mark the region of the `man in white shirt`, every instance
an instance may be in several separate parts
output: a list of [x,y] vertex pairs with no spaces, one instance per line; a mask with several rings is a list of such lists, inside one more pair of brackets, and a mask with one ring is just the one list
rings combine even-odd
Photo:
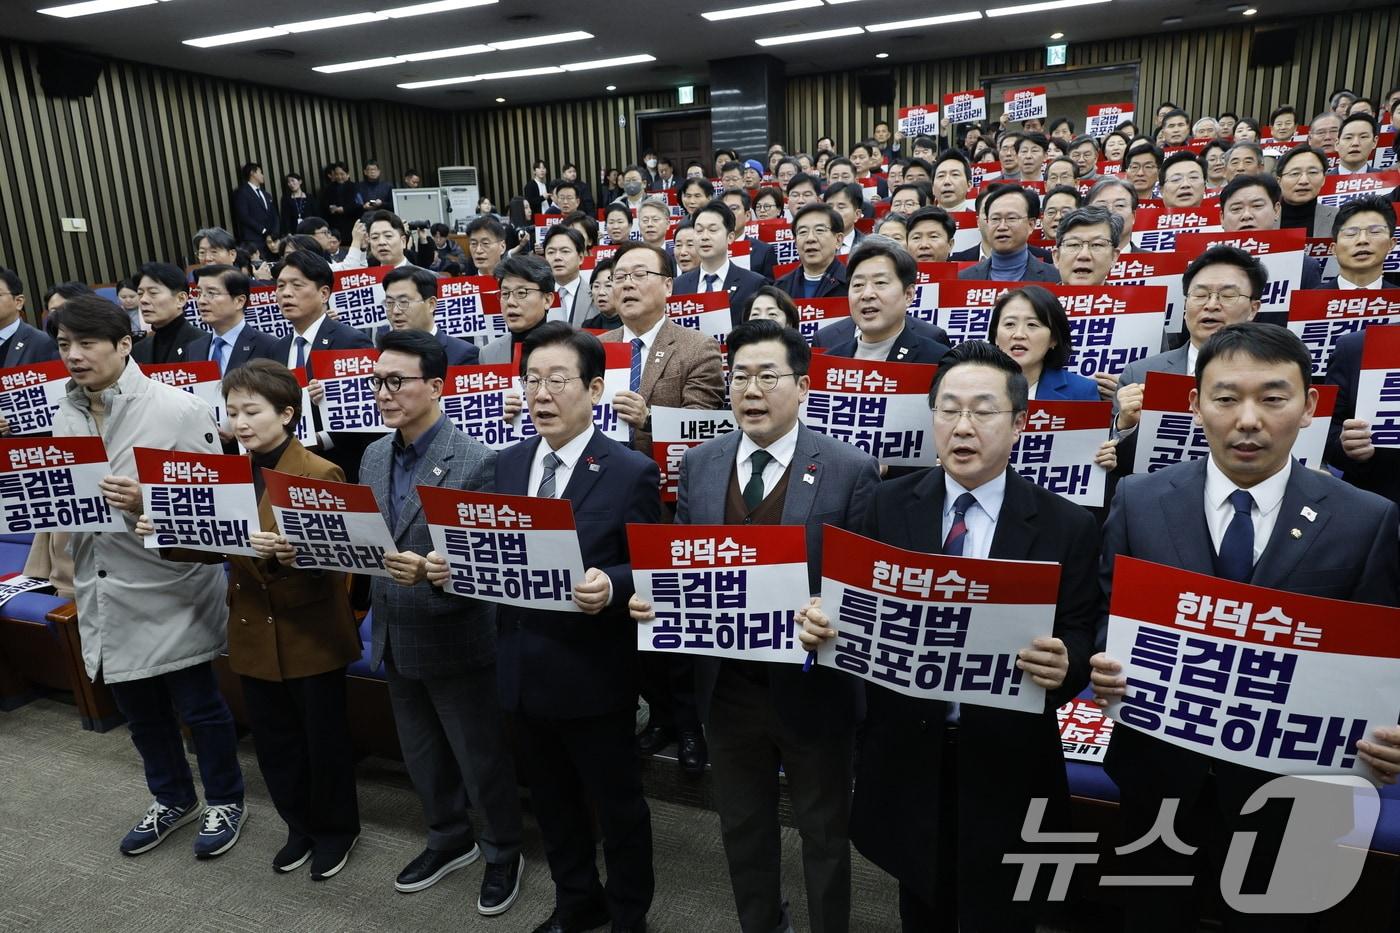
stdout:
[[[363,245],[357,242],[348,250],[344,263],[349,269],[370,264],[366,259],[372,259],[374,264],[396,268],[407,265],[417,265],[426,268],[432,264],[432,254],[426,262],[412,262],[407,255],[410,245],[408,232],[402,219],[386,210],[368,212],[363,218],[368,246],[368,258],[365,253]],[[428,248],[430,254],[434,252],[429,239]],[[417,254],[422,250],[415,247],[415,258],[420,258]]]
[[1363,174],[1371,171],[1370,159],[1377,145],[1377,129],[1373,118],[1366,113],[1357,113],[1348,117],[1342,122],[1336,145],[1339,161],[1332,174],[1340,175]]
[[1394,247],[1395,217],[1391,200],[1374,194],[1350,199],[1338,208],[1332,231],[1339,274],[1334,278],[1323,279],[1321,288],[1368,289],[1400,288],[1400,276],[1383,274],[1386,256]]
[[583,236],[576,229],[557,223],[549,229],[543,240],[543,253],[553,275],[559,302],[558,307],[551,307],[548,313],[549,320],[563,320],[577,326],[597,312],[580,274],[581,261],[586,252],[586,245]]

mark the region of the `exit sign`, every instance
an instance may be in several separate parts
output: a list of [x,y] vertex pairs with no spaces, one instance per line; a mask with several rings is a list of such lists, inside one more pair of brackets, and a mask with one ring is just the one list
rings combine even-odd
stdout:
[[1046,46],[1046,66],[1052,66],[1065,65],[1067,60],[1067,44],[1059,44]]

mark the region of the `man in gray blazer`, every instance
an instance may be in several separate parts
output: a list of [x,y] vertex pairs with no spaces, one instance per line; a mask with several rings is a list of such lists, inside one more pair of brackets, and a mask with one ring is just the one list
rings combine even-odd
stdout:
[[[384,662],[393,712],[407,769],[424,808],[428,829],[427,848],[398,874],[395,888],[404,893],[422,890],[485,853],[487,861],[477,910],[486,916],[504,913],[517,898],[522,867],[521,820],[512,757],[504,741],[497,691],[494,607],[450,594],[426,582],[426,556],[433,548],[417,489],[419,485],[482,491],[493,489],[495,453],[458,430],[441,412],[440,399],[447,365],[445,352],[434,336],[418,330],[396,330],[380,335],[380,355],[370,381],[386,425],[394,431],[368,446],[361,462],[361,478],[371,487],[400,552],[385,557],[392,579],[372,578],[372,667]],[[478,840],[467,811],[474,802],[483,820]]]
[[[717,806],[741,929],[749,933],[791,929],[782,894],[779,854],[772,842],[779,832],[778,763],[788,776],[795,821],[801,835],[811,929],[819,933],[849,929],[850,855],[848,838],[855,727],[862,692],[859,681],[823,667],[805,671],[797,665],[697,657],[697,704],[710,748]],[[739,430],[702,444],[686,453],[679,478],[676,524],[777,524],[806,526],[809,593],[792,593],[793,610],[802,609],[821,588],[822,525],[857,529],[879,482],[878,462],[858,448],[811,431],[797,420],[807,390],[810,350],[797,332],[766,319],[736,326],[728,340],[731,406]],[[639,621],[654,618],[651,605],[634,597],[630,609]]]
[[[1251,322],[1224,327],[1200,348],[1200,369],[1192,405],[1210,446],[1210,456],[1123,480],[1116,492],[1104,531],[1100,576],[1105,599],[1111,594],[1116,557],[1126,556],[1258,586],[1333,599],[1400,606],[1400,557],[1397,553],[1400,511],[1394,503],[1295,462],[1289,454],[1299,430],[1309,422],[1316,405],[1309,352],[1298,336],[1276,325]],[[1257,833],[1256,851],[1276,849],[1288,818],[1269,806],[1245,815],[1241,807],[1273,774],[1211,758],[1133,729],[1115,729],[1105,767],[1120,789],[1123,840],[1152,840],[1121,863],[1125,876],[1191,876],[1193,860],[1166,839],[1204,848],[1212,864],[1219,864],[1236,831]],[[1127,907],[1127,930],[1196,929],[1192,897],[1174,888],[1144,888]],[[1382,783],[1393,783],[1400,772],[1400,727],[1379,727],[1356,744],[1359,757]],[[1127,684],[1120,662],[1104,652],[1108,625],[1105,601],[1091,679],[1097,697],[1106,701],[1126,696]],[[1311,930],[1306,916],[1243,917],[1227,909],[1226,930]],[[1175,828],[1157,826],[1163,813],[1174,813]],[[1344,788],[1346,813],[1351,813],[1351,790]]]
[[1260,299],[1268,279],[1267,271],[1257,258],[1234,246],[1219,245],[1210,248],[1189,265],[1183,276],[1184,312],[1188,341],[1180,347],[1126,364],[1120,375],[1111,432],[1119,441],[1115,475],[1122,476],[1133,472],[1136,444],[1136,429],[1140,421],[1145,380],[1147,372],[1166,372],[1185,375],[1194,373],[1198,351],[1211,336],[1229,325],[1252,320],[1258,312]]
[[502,312],[508,330],[507,334],[492,341],[482,348],[479,360],[481,364],[512,363],[515,350],[533,330],[546,321],[556,287],[556,283],[550,266],[541,258],[531,255],[517,256],[511,255],[496,264],[495,276],[501,288],[500,297]]

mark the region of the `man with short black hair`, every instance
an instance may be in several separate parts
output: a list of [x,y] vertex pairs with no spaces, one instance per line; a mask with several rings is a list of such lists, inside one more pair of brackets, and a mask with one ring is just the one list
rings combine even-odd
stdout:
[[1376,123],[1372,117],[1363,113],[1356,113],[1347,117],[1341,124],[1336,144],[1338,163],[1331,173],[1337,175],[1365,174],[1372,171],[1370,162],[1372,154],[1375,150],[1378,136]]
[[873,171],[882,165],[882,158],[879,146],[874,140],[865,140],[852,147],[848,157],[854,171],[854,182],[863,189],[864,181],[873,177],[876,181],[876,199],[885,199],[888,195],[887,181],[882,175]]
[[[1282,209],[1282,188],[1272,174],[1260,173],[1247,175],[1238,175],[1226,184],[1218,195],[1223,231],[1230,232],[1279,229]],[[1322,287],[1323,261],[1305,256],[1303,263],[1301,289],[1314,289]],[[1271,323],[1284,324],[1284,320],[1270,320],[1278,312],[1267,312],[1258,319]]]
[[796,214],[809,205],[820,203],[821,182],[816,176],[804,173],[800,173],[794,176],[787,184],[785,189],[786,199],[784,212],[789,222],[795,218]]
[[509,232],[505,224],[493,216],[479,216],[471,221],[467,227],[468,248],[473,268],[469,274],[490,276],[495,274],[496,265],[504,258],[509,248],[508,238]]
[[442,347],[449,367],[477,364],[480,351],[474,344],[448,334],[437,325],[435,318],[438,290],[438,278],[430,271],[414,266],[403,266],[388,273],[383,280],[384,304],[388,325],[379,332],[381,336],[388,331],[413,330],[424,332],[434,337]]
[[972,175],[970,163],[966,156],[955,150],[949,150],[939,155],[933,163],[932,193],[937,205],[947,211],[957,211],[966,210]]
[[567,214],[580,208],[580,195],[578,183],[565,179],[554,181],[551,198],[552,202],[550,206],[544,213],[550,215]]
[[1200,206],[1205,196],[1205,170],[1198,157],[1188,149],[1172,155],[1164,160],[1161,169],[1161,195],[1164,205],[1171,208],[1192,208]]
[[551,270],[559,303],[558,307],[550,310],[550,319],[563,320],[577,326],[597,312],[588,289],[580,276],[581,264],[588,251],[583,235],[572,228],[559,223],[547,229],[542,246],[543,255]]
[[846,289],[845,269],[837,254],[844,232],[844,223],[840,214],[827,203],[812,203],[798,210],[791,223],[800,266],[778,279],[775,285],[795,299],[818,298],[844,294]]
[[776,252],[771,245],[755,237],[747,237],[745,231],[750,220],[752,201],[747,191],[725,191],[720,199],[729,208],[735,219],[735,239],[745,238],[749,245],[749,270],[761,275],[769,284],[773,281],[773,269],[776,263]]
[[1018,185],[1010,184],[993,188],[982,196],[978,217],[984,240],[991,248],[990,254],[984,259],[959,273],[958,278],[971,280],[1059,282],[1059,275],[1055,267],[1036,258],[1027,248],[1033,220],[1039,215],[1039,198],[1035,193]]
[[24,310],[26,299],[20,277],[11,269],[0,267],[0,368],[4,368],[59,359],[58,350],[52,338],[46,333],[35,328],[25,320]]
[[1385,275],[1384,268],[1386,258],[1393,247],[1396,222],[1393,206],[1389,198],[1375,195],[1365,195],[1348,200],[1339,207],[1331,230],[1339,275],[1322,279],[1320,287],[1345,290],[1360,289],[1370,290],[1400,288],[1400,275]]
[[371,159],[364,163],[362,169],[362,180],[355,185],[355,201],[362,213],[368,214],[373,211],[387,211],[392,204],[392,186],[383,176],[382,168],[377,161]]
[[[229,265],[209,265],[195,269],[192,275],[199,292],[196,303],[201,321],[213,330],[207,348],[207,358],[218,363],[221,375],[256,358],[279,360],[276,350],[277,338],[245,323],[245,315],[250,294],[250,280],[239,270]],[[197,352],[192,345],[191,353]]]
[[1297,110],[1288,104],[1274,109],[1269,118],[1271,137],[1276,143],[1291,143],[1297,131]]
[[1001,168],[1001,180],[1009,182],[1021,180],[1018,157],[1019,144],[1027,136],[1022,133],[1013,131],[1003,133],[999,138],[997,144],[997,150]]
[[1042,180],[1048,143],[1046,137],[1038,133],[1023,134],[1016,144],[1017,180],[1038,181]]
[[849,254],[852,248],[859,243],[865,235],[856,229],[856,222],[864,217],[865,203],[863,190],[857,182],[832,183],[823,195],[823,201],[840,214],[845,232],[838,248],[838,255],[844,256]]
[[499,295],[502,313],[509,333],[490,341],[481,349],[479,361],[483,364],[511,363],[515,352],[529,333],[546,322],[556,288],[551,268],[545,260],[532,254],[519,256],[510,256],[495,265],[494,275],[499,285]]
[[377,265],[395,268],[411,264],[424,268],[431,266],[435,258],[435,250],[431,242],[413,246],[410,259],[410,237],[404,221],[395,214],[386,210],[372,210],[366,212],[362,218],[368,246],[368,255],[358,246],[352,246],[346,257],[347,264],[363,261],[367,264],[371,260]]
[[1184,145],[1190,137],[1191,129],[1191,123],[1190,116],[1184,111],[1180,109],[1173,109],[1165,114],[1162,120],[1159,138],[1161,147],[1174,147]]
[[[240,167],[240,184],[234,197],[235,228],[238,242],[259,250],[268,250],[275,239],[280,227],[276,205],[272,197],[264,189],[264,173],[261,165],[255,162],[249,162]],[[211,257],[200,261],[216,261],[227,262],[227,260]]]
[[[949,350],[945,333],[940,340],[912,326],[908,308],[915,298],[917,265],[914,259],[894,241],[884,237],[871,236],[854,251],[847,266],[849,307],[853,330],[849,340],[830,346],[828,355],[882,361],[936,364]],[[928,324],[932,332],[942,330]]]
[[[742,323],[741,314],[757,290],[767,283],[760,274],[742,268],[730,261],[728,253],[729,244],[737,237],[734,215],[722,201],[715,200],[696,211],[690,220],[696,235],[696,248],[700,261],[699,267],[676,277],[673,294],[686,294],[722,292],[727,294],[734,326]],[[726,195],[736,193],[726,190]]]
[[140,267],[137,277],[137,290],[143,322],[151,328],[151,334],[130,349],[131,358],[139,364],[189,362],[208,359],[210,335],[193,325],[183,314],[188,297],[188,287],[185,273],[176,265],[160,262],[147,262]]
[[1081,136],[1074,139],[1069,143],[1068,156],[1075,166],[1075,178],[1087,181],[1095,181],[1100,177],[1096,167],[1100,156],[1100,148],[1098,143],[1092,136]]

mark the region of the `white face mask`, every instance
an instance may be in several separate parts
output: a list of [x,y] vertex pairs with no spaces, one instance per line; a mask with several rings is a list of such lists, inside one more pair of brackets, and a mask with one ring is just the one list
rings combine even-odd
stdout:
[[654,170],[657,166],[657,159],[649,159],[645,161],[646,168]]

